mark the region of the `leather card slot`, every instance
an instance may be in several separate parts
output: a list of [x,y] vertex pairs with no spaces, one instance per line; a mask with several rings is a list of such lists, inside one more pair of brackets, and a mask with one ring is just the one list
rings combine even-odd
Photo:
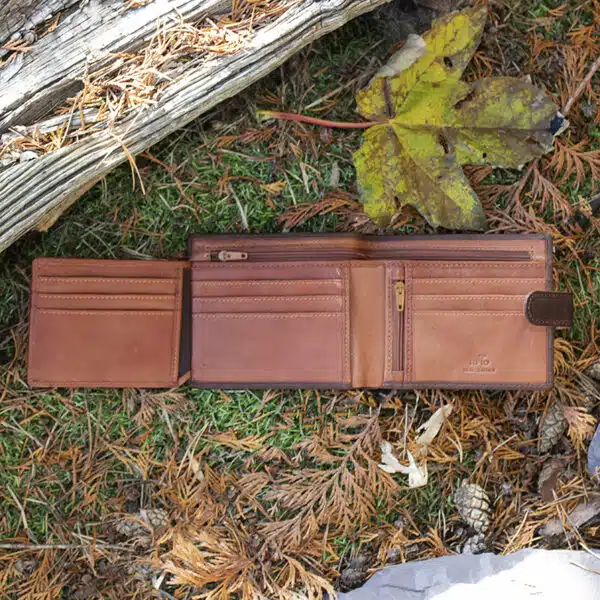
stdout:
[[93,277],[83,276],[79,277],[63,276],[44,276],[34,279],[34,292],[62,294],[88,294],[151,295],[164,295],[175,294],[178,287],[179,279],[173,278],[165,278]]
[[545,279],[547,263],[543,262],[466,262],[447,262],[412,263],[414,279],[438,278],[481,279],[504,278],[517,279]]
[[194,297],[255,296],[283,296],[290,295],[297,296],[330,295],[341,294],[343,290],[343,281],[339,279],[285,279],[287,280],[230,281],[208,280],[197,280],[192,283],[192,292]]
[[346,348],[345,323],[344,313],[246,313],[194,314],[193,322],[192,381],[201,383],[258,385],[269,384],[293,384],[300,381],[310,384],[348,384],[344,381]]
[[410,357],[410,381],[419,384],[443,385],[448,384],[472,384],[473,388],[494,384],[543,385],[547,383],[548,369],[548,335],[546,329],[537,327],[527,322],[523,311],[433,311],[413,312],[411,318],[409,347]]
[[95,309],[106,310],[176,310],[175,294],[165,295],[137,295],[127,294],[123,295],[113,294],[62,294],[36,293],[33,297],[33,304],[38,308],[57,309],[84,309],[91,310]]
[[496,295],[526,295],[534,290],[545,289],[546,281],[542,278],[519,279],[507,278],[465,278],[461,279],[451,278],[432,278],[430,279],[413,279],[412,284],[413,293],[417,295],[483,294]]
[[28,381],[31,386],[89,387],[170,387],[176,383],[178,370],[179,324],[178,311],[59,310],[34,308],[31,313],[31,328],[34,333],[30,339]]
[[186,263],[182,261],[174,261],[152,260],[145,261],[137,260],[83,259],[69,259],[39,258],[33,261],[33,279],[50,276],[66,277],[119,278],[176,279],[180,278],[181,269],[185,267]]
[[412,310],[416,312],[427,311],[483,311],[520,312],[524,315],[526,295],[489,295],[485,294],[477,295],[422,295],[414,294],[412,297]]
[[308,263],[304,262],[294,263],[262,263],[258,264],[246,263],[241,265],[224,263],[192,263],[192,281],[205,280],[235,280],[242,281],[253,280],[288,280],[295,279],[299,280],[312,279],[343,279],[343,265],[339,263]]
[[279,313],[300,312],[304,313],[313,312],[340,312],[343,307],[343,299],[341,295],[327,295],[323,296],[257,296],[193,298],[193,313],[264,313],[275,312]]

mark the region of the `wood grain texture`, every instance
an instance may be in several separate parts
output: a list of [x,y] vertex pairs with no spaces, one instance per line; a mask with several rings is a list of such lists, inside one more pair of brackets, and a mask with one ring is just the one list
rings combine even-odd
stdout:
[[15,165],[0,172],[0,252],[24,234],[36,228],[43,230],[53,224],[58,216],[86,190],[126,159],[125,147],[129,153],[137,154],[212,108],[224,100],[233,96],[276,68],[301,48],[359,15],[383,4],[385,0],[305,0],[294,5],[273,23],[260,30],[245,49],[233,55],[220,55],[202,62],[189,70],[164,91],[157,104],[105,131],[101,131],[35,161]]
[[11,36],[14,33],[24,30],[34,29],[43,23],[50,20],[56,15],[69,9],[80,2],[80,0],[3,0],[0,4],[0,46],[4,44]]
[[159,24],[184,20],[195,20],[215,14],[231,3],[227,0],[156,0],[141,8],[125,11],[123,0],[83,0],[75,11],[63,18],[55,31],[36,42],[30,52],[18,56],[16,60],[0,71],[0,135],[12,126],[33,124],[83,88],[82,78],[86,72],[93,73],[113,61],[115,53],[135,50],[152,37]]

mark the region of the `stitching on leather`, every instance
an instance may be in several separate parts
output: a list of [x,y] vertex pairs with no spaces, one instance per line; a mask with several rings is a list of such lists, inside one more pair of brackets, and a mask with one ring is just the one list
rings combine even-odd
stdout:
[[508,261],[479,261],[457,262],[441,261],[443,262],[423,261],[428,264],[422,266],[422,271],[427,272],[428,269],[433,268],[439,268],[448,269],[470,267],[487,267],[492,266],[498,268],[510,268],[510,270],[517,268],[524,269],[536,267],[545,266],[545,261],[531,261],[523,263]]
[[394,305],[393,304],[394,297],[393,282],[393,275],[389,267],[388,272],[388,294],[387,298],[388,304],[388,349],[389,347],[386,366],[386,377],[391,373],[392,369],[394,348],[393,349],[394,341],[393,316]]
[[350,334],[349,311],[349,268],[345,267],[343,270],[343,279],[344,293],[342,297],[343,329],[344,361],[342,367],[342,378],[346,381],[350,380],[350,385],[352,382],[350,349],[349,338]]
[[246,286],[282,285],[295,285],[300,284],[304,285],[317,284],[339,284],[342,288],[343,279],[316,279],[312,280],[308,279],[302,280],[275,280],[247,281],[225,280],[198,280],[193,283],[205,285],[209,285]]
[[284,301],[289,300],[306,302],[318,300],[341,299],[343,302],[344,294],[331,294],[329,295],[301,296],[288,295],[290,296],[249,296],[227,297],[207,296],[209,297],[193,297],[194,302],[240,302],[244,302],[248,301],[257,302]]
[[288,268],[296,266],[315,267],[328,267],[341,269],[344,261],[336,261],[319,262],[307,261],[293,261],[279,262],[275,261],[271,263],[249,263],[246,261],[236,261],[229,263],[201,263],[192,265],[192,269],[211,269],[220,268],[218,269],[238,268],[243,267],[244,270],[249,269],[261,269]]
[[526,315],[529,321],[536,325],[539,324],[537,319],[533,317],[532,309],[532,305],[535,299],[536,298],[530,295],[527,299],[526,302]]
[[455,315],[478,316],[522,316],[522,311],[498,311],[494,310],[484,311],[458,310],[437,311],[417,310],[413,309],[413,314],[424,315]]
[[52,282],[57,283],[105,283],[148,284],[158,284],[168,282],[176,283],[177,279],[168,277],[157,279],[131,279],[127,277],[121,278],[89,277],[78,277],[74,275],[70,277],[64,277],[42,276],[37,278],[38,281]]
[[172,300],[176,298],[176,295],[160,295],[156,296],[148,295],[112,295],[108,294],[102,295],[74,294],[62,294],[42,293],[38,293],[38,298],[53,299],[64,299],[99,300]]
[[[170,272],[176,274],[177,270],[185,267],[187,261],[165,261],[159,260],[143,261],[116,261],[113,259],[67,259],[63,258],[51,259],[45,258],[38,265],[40,271],[49,266],[61,268],[62,270],[59,276],[70,276],[64,272],[65,268],[73,267],[78,268],[107,268],[111,270],[127,270],[138,271],[141,266],[147,271]],[[51,276],[51,273],[43,273],[39,276]],[[129,264],[119,264],[123,262],[127,262]]]
[[191,317],[195,318],[249,318],[253,319],[258,318],[285,319],[301,318],[306,317],[312,318],[317,317],[344,317],[343,311],[339,312],[332,312],[282,313],[272,314],[274,313],[258,313],[254,312],[238,313],[193,313]]
[[470,278],[415,278],[415,281],[418,281],[420,285],[425,284],[436,284],[448,282],[455,283],[469,283],[473,282],[490,284],[502,282],[503,283],[513,283],[515,284],[527,282],[545,282],[545,278],[542,277],[538,278],[521,278],[517,279],[497,278],[490,279]]
[[407,327],[407,340],[405,344],[406,362],[406,371],[410,379],[412,377],[413,359],[413,316],[414,310],[413,289],[413,272],[412,268],[407,267],[405,271],[405,279],[407,279],[407,283],[410,308],[410,312],[406,315],[405,319]]
[[[201,252],[220,250],[226,247],[233,250],[262,247],[266,250],[271,249],[286,248],[300,246],[317,246],[322,247],[325,243],[322,239],[304,239],[286,240],[280,238],[276,240],[259,240],[255,241],[245,240],[239,242],[224,240],[217,243],[207,243],[195,242],[194,246],[198,245]],[[358,238],[346,238],[341,240],[339,246],[333,247],[325,242],[326,250],[344,250],[364,246],[371,248],[393,248],[410,249],[415,247],[415,243],[404,240],[405,244],[399,244],[395,241],[381,242],[370,241]],[[502,244],[484,244],[480,246],[469,246],[469,251],[512,251],[513,247],[507,250]],[[457,246],[452,247],[445,243],[433,243],[428,241],[418,240],[424,248],[429,248],[453,251]],[[521,251],[533,253],[535,247],[531,246]],[[499,240],[490,239],[490,242],[499,242]],[[456,241],[448,240],[451,244]]]
[[410,389],[425,390],[430,389],[455,390],[471,390],[475,391],[488,390],[492,391],[497,390],[522,391],[541,390],[545,390],[550,387],[551,381],[547,380],[543,383],[536,384],[514,383],[496,383],[472,381],[463,383],[452,383],[441,381],[421,381],[417,382],[411,381],[406,381],[402,383],[392,381],[384,382],[384,387],[389,387],[393,389]]
[[28,379],[32,387],[68,387],[72,386],[91,387],[101,387],[109,384],[114,388],[155,388],[172,387],[173,381],[166,382],[165,380],[157,381],[150,381],[116,382],[112,379],[104,380],[71,380],[67,379],[49,380],[42,380],[32,377]]
[[526,297],[526,294],[517,294],[495,295],[489,295],[485,294],[475,295],[445,294],[437,295],[439,294],[416,294],[412,298],[423,299],[471,299],[475,300],[479,299],[492,300],[504,300],[514,298],[522,299]]
[[129,310],[87,310],[54,309],[46,309],[35,307],[35,310],[42,314],[67,315],[86,315],[90,316],[99,315],[110,315],[121,316],[125,315],[132,316],[173,316],[173,311],[160,310],[149,312],[145,311]]
[[560,293],[552,292],[543,292],[534,292],[530,294],[526,303],[526,313],[528,318],[532,324],[540,326],[557,326],[570,325],[572,319],[562,319],[552,318],[548,319],[538,318],[534,317],[534,304],[539,300],[546,298],[559,298],[561,297]]
[[183,270],[182,268],[179,273],[179,277],[176,284],[176,304],[177,308],[175,312],[175,317],[172,321],[173,332],[172,335],[171,351],[172,361],[171,374],[173,381],[177,381],[179,356],[179,343],[181,320],[181,305]]

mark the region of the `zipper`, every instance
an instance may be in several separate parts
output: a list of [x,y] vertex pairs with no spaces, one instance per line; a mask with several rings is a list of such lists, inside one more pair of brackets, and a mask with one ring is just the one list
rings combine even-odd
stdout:
[[365,259],[369,257],[352,250],[336,249],[325,249],[314,252],[310,249],[294,248],[288,249],[256,250],[245,251],[221,250],[210,253],[210,261],[216,261],[227,262],[238,261],[261,262],[296,261],[317,260],[342,260]]
[[404,370],[404,317],[405,295],[405,285],[404,281],[396,281],[393,286],[393,300],[394,305],[393,312],[393,323],[396,334],[396,343],[393,352],[393,371],[399,372]]
[[245,251],[225,249],[209,252],[210,261],[231,262],[241,261],[256,262],[264,262],[350,260],[366,260],[370,259],[393,260],[426,260],[449,261],[528,261],[532,259],[529,251],[505,250],[436,249],[373,249],[369,251],[362,252],[350,249],[325,249],[317,250],[309,248],[291,247],[292,248],[249,249]]

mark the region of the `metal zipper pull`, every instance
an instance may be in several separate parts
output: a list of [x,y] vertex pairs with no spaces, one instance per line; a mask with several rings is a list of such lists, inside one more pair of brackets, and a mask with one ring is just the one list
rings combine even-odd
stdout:
[[405,296],[405,285],[403,281],[399,281],[394,284],[395,293],[396,295],[397,305],[398,311],[401,312],[404,310]]
[[217,256],[218,260],[223,262],[232,261],[239,261],[248,259],[248,253],[244,252],[234,251],[229,251],[223,250],[219,251]]

